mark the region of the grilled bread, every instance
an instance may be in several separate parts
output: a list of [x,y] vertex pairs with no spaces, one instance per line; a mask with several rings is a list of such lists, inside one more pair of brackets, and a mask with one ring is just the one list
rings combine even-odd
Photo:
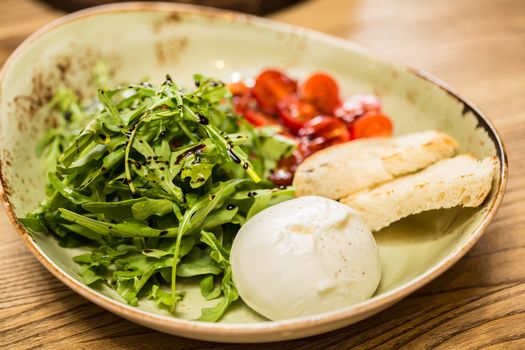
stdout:
[[417,173],[406,175],[380,185],[372,189],[355,193],[341,199],[342,203],[346,204],[358,211],[371,230],[375,231],[387,226],[394,222],[410,215],[434,209],[449,208],[461,205],[465,207],[476,207],[481,204],[490,191],[496,161],[490,158],[478,160],[468,155],[459,155],[453,158],[441,160],[425,169]]
[[435,131],[426,131],[393,138],[378,138],[362,139],[333,146],[316,153],[305,160],[297,169],[293,182],[297,196],[312,195],[317,195],[335,199],[339,199],[384,182],[391,181],[396,177],[420,170],[440,160],[454,155],[458,146],[457,142],[447,134]]

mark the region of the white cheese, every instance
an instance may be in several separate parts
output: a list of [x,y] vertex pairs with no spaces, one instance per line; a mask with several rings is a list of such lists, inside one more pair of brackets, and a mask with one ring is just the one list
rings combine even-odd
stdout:
[[231,254],[231,262],[233,279],[244,302],[254,310],[272,320],[279,320],[315,314],[344,307],[371,297],[379,284],[381,269],[377,246],[371,233],[356,211],[336,201],[316,196],[305,196],[281,203],[266,209],[253,217],[242,226],[233,243]]

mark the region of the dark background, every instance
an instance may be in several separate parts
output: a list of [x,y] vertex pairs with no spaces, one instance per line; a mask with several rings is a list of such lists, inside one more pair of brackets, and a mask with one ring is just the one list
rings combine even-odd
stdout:
[[[165,0],[163,1],[209,6],[260,15],[265,15],[288,6],[292,4],[300,2],[300,0],[199,0],[185,0],[173,1]],[[124,2],[119,0],[40,0],[62,10],[67,11],[76,11],[87,7],[116,2]]]

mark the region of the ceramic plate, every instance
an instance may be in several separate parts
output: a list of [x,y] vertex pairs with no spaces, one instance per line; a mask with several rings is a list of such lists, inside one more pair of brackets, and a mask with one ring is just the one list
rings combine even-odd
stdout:
[[[441,274],[467,252],[480,237],[494,215],[502,199],[507,177],[506,157],[500,138],[492,125],[478,109],[432,78],[382,62],[349,42],[312,31],[244,15],[195,7],[157,3],[130,3],[93,8],[61,18],[31,36],[11,56],[1,71],[0,114],[1,179],[4,190],[4,205],[13,223],[28,246],[43,265],[73,290],[102,307],[129,320],[165,332],[197,339],[231,342],[258,342],[284,340],[317,334],[345,326],[381,311]],[[397,135],[428,129],[443,130],[459,140],[462,152],[469,152],[479,157],[492,156],[498,159],[498,168],[490,195],[479,208],[440,210],[413,216],[375,234],[382,260],[382,279],[374,297],[358,304],[323,314],[275,322],[269,321],[253,312],[239,300],[219,324],[192,321],[205,304],[196,287],[190,283],[184,286],[188,293],[175,317],[147,302],[141,302],[138,307],[128,306],[110,289],[94,290],[79,281],[78,266],[70,259],[81,250],[60,248],[52,237],[28,234],[16,219],[35,209],[44,195],[45,175],[34,152],[36,142],[44,130],[53,125],[43,110],[56,88],[70,86],[84,98],[89,98],[92,92],[90,72],[99,59],[109,64],[117,82],[135,82],[146,78],[159,83],[168,72],[178,82],[190,83],[192,74],[198,72],[231,81],[252,76],[265,67],[278,67],[299,78],[319,69],[337,76],[345,95],[362,92],[376,93],[381,99],[386,113],[392,117]]]

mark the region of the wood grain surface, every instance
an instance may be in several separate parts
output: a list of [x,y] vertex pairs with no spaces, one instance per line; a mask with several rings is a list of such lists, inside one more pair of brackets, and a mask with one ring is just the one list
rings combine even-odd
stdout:
[[[510,177],[507,193],[500,211],[484,236],[471,252],[450,270],[431,284],[380,314],[352,326],[323,335],[289,342],[249,346],[255,349],[401,349],[525,349],[525,80],[525,0],[431,0],[423,1],[401,0],[313,0],[274,15],[275,19],[304,26],[350,39],[369,48],[380,57],[426,70],[447,82],[480,106],[493,121],[503,137],[510,161]],[[215,344],[185,339],[156,332],[121,319],[101,309],[71,291],[49,273],[36,261],[11,227],[3,211],[0,215],[0,348],[15,349],[43,348],[86,349],[160,349],[179,348],[190,349],[211,348],[228,349],[247,348],[241,345]],[[0,0],[0,63],[28,34],[62,13],[28,0]]]

